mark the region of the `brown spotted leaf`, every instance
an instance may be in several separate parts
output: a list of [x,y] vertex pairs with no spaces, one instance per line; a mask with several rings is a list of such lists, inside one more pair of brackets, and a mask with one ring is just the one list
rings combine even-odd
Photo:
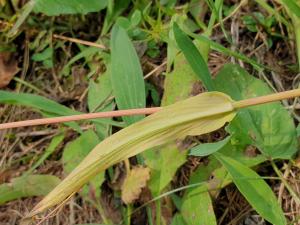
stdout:
[[127,175],[122,186],[122,199],[124,203],[129,204],[131,203],[138,198],[142,190],[146,185],[146,184],[150,177],[150,169],[145,167],[134,167]]

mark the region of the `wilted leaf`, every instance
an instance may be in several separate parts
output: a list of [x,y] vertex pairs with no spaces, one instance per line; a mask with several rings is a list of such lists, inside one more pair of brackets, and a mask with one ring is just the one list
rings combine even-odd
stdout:
[[123,184],[121,188],[122,192],[122,199],[124,203],[129,204],[131,203],[138,198],[142,190],[146,185],[146,184],[150,177],[150,169],[146,167],[135,167],[127,174]]
[[35,2],[34,11],[34,12],[39,13],[43,13],[49,16],[57,16],[63,14],[86,14],[92,12],[97,12],[103,9],[107,6],[107,0],[90,0],[86,1],[78,0],[68,0],[64,1],[58,0],[32,0]]
[[273,224],[280,225],[285,225],[286,221],[285,217],[272,190],[260,176],[255,172],[249,168],[231,158],[225,156],[219,153],[215,153],[215,157],[219,160],[229,173],[238,189],[257,212],[265,219]]
[[19,70],[18,66],[17,66],[18,64],[17,60],[13,57],[11,53],[7,52],[0,52],[0,88],[2,88],[8,85],[13,78]]
[[60,179],[54,176],[48,175],[28,175],[30,176],[25,176],[16,178],[14,179],[9,183],[1,184],[0,187],[0,205],[5,203],[6,202],[24,197],[38,196],[42,196],[48,194],[60,181]]
[[[244,148],[248,145],[253,145],[263,152],[266,157],[277,158],[290,158],[297,152],[297,134],[293,120],[286,109],[278,102],[268,104],[250,107],[245,109],[241,109],[234,120],[232,121],[228,127],[228,131],[231,135],[233,145],[238,145]],[[219,72],[215,81],[216,87],[218,91],[221,91],[231,96],[235,100],[240,100],[265,95],[272,93],[269,87],[260,80],[250,75],[242,68],[236,65],[228,64]]]
[[[111,78],[113,90],[116,100],[118,108],[121,109],[140,108],[145,107],[146,101],[145,90],[145,86],[143,78],[143,74],[139,60],[139,59],[133,45],[130,40],[126,32],[121,26],[115,25],[112,31],[111,44]],[[128,117],[122,117],[128,125],[138,121],[144,117],[142,116],[134,116]]]
[[213,131],[221,127],[227,122],[233,119],[235,115],[233,108],[232,101],[226,95],[216,92],[212,92],[199,95],[166,107],[154,114],[120,131],[109,137],[96,146],[93,150],[68,176],[64,181],[60,184],[33,209],[29,216],[35,215],[50,207],[59,203],[73,193],[77,191],[86,183],[96,175],[110,166],[115,164],[127,158],[134,156],[147,149],[164,144],[176,139],[184,137],[188,135],[199,135]]

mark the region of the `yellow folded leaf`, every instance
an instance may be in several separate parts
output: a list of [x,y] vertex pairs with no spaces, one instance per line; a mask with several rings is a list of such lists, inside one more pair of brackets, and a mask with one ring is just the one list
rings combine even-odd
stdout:
[[134,124],[114,134],[103,141],[94,148],[90,153],[63,181],[40,202],[36,206],[27,216],[32,217],[45,210],[62,202],[73,193],[78,191],[85,184],[97,174],[111,166],[123,160],[138,154],[147,149],[164,144],[179,138],[183,138],[188,135],[199,135],[211,132],[221,127],[227,122],[231,121],[236,114],[233,106],[233,102],[230,97],[222,93],[216,92],[207,92],[199,95],[163,108],[163,109],[156,113],[147,117],[141,121]]
[[147,182],[150,178],[150,169],[146,167],[142,167],[140,166],[134,168],[127,174],[123,184],[121,188],[122,192],[122,199],[124,203],[129,204],[131,203],[138,198],[143,188],[146,186]]

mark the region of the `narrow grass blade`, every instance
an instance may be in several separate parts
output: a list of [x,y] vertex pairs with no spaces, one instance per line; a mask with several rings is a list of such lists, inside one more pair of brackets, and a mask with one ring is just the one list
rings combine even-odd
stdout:
[[63,140],[65,136],[65,134],[58,134],[58,135],[54,137],[51,141],[51,142],[43,154],[33,166],[28,170],[26,172],[24,175],[28,175],[30,174],[46,160],[57,148],[59,145]]
[[212,91],[214,90],[214,87],[210,72],[206,63],[202,56],[196,47],[186,34],[182,31],[176,23],[174,23],[173,28],[173,30],[176,42],[178,46],[183,53],[193,70],[197,75],[203,83],[207,90]]
[[98,173],[119,162],[127,158],[134,156],[147,149],[164,144],[176,139],[184,137],[188,135],[199,135],[213,131],[221,127],[227,122],[232,120],[235,115],[231,100],[228,96],[218,92],[211,92],[202,94],[174,104],[166,107],[154,114],[120,131],[109,137],[95,147],[91,153],[68,175],[64,181],[60,184],[47,196],[38,204],[28,216],[31,217],[61,202],[73,193],[77,191]]

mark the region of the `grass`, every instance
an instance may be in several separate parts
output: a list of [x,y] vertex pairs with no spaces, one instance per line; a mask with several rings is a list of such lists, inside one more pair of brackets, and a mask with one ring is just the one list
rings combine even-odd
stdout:
[[[90,112],[101,113],[122,109],[166,106],[206,91],[216,90],[224,93],[237,101],[292,89],[298,87],[299,59],[298,9],[296,1],[278,1],[274,2],[256,1],[158,1],[150,3],[146,1],[91,1],[78,7],[78,0],[66,2],[38,0],[16,3],[0,0],[0,66],[0,79],[11,79],[0,92],[0,113],[1,123],[45,117],[66,116]],[[247,108],[240,110],[234,120],[216,131],[199,136],[178,137],[176,141],[162,137],[163,146],[152,147],[144,152],[126,159],[125,153],[128,148],[111,158],[113,164],[99,173],[75,195],[58,207],[42,214],[43,218],[36,223],[91,224],[192,224],[196,221],[205,224],[238,224],[258,217],[273,224],[299,224],[300,207],[297,176],[299,175],[297,135],[298,119],[298,99]],[[17,128],[0,131],[0,194],[3,198],[0,207],[0,220],[8,224],[18,224],[24,215],[34,208],[52,188],[43,179],[50,182],[64,179],[88,155],[97,144],[110,139],[143,121],[143,116],[124,116],[80,121],[69,123]],[[123,137],[128,139],[142,132],[136,130]],[[201,153],[194,157],[192,149],[200,149]],[[160,141],[162,134],[151,141]],[[16,188],[7,192],[8,186]]]

